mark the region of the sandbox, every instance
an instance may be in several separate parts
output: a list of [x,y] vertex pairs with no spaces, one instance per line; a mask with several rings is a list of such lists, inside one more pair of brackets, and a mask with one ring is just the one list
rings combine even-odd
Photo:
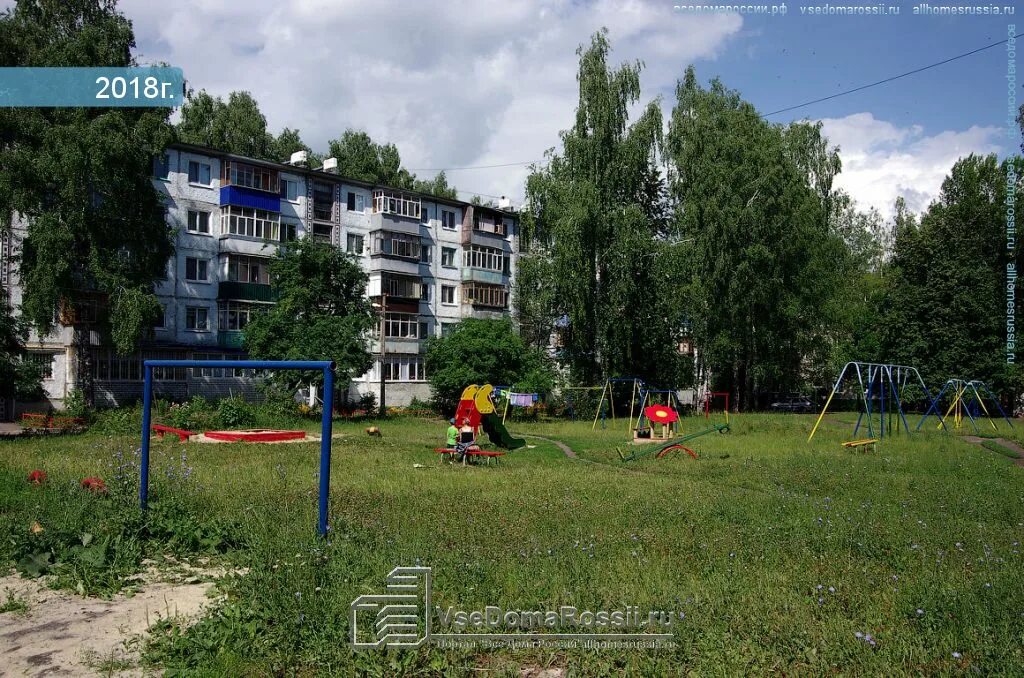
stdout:
[[243,430],[206,431],[199,436],[193,437],[200,442],[239,442],[262,443],[297,442],[316,441],[320,438],[312,436],[301,430],[250,429]]

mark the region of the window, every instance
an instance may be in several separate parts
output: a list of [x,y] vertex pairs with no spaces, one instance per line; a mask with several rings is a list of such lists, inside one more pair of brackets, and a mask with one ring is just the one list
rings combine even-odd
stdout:
[[507,258],[502,250],[494,248],[482,247],[473,245],[464,250],[463,264],[468,267],[499,272],[503,272],[507,270],[507,266],[506,262]]
[[165,180],[169,179],[170,169],[170,158],[168,154],[164,153],[155,156],[153,160],[153,173],[156,178]]
[[200,259],[191,257],[186,257],[185,262],[185,276],[186,280],[203,282],[208,280],[208,261],[204,259]]
[[348,192],[347,197],[347,209],[350,211],[363,212],[365,209],[365,196],[361,194],[353,192]]
[[187,221],[187,231],[194,233],[209,234],[209,219],[210,213],[201,211],[188,210]]
[[422,356],[389,356],[386,360],[382,361],[381,366],[385,380],[394,381],[426,381],[426,375]]
[[189,181],[191,183],[206,185],[207,186],[211,184],[211,168],[209,164],[196,161],[189,161],[188,171]]
[[459,324],[456,322],[441,322],[441,336],[444,337],[450,336],[451,334],[456,328]]
[[161,304],[159,313],[155,319],[152,328],[155,329],[165,329],[167,325],[166,324],[166,320],[167,306],[162,304]]
[[233,302],[221,302],[218,306],[218,329],[222,331],[239,331],[244,329],[250,321],[260,313],[264,312],[267,307],[262,305]]
[[414,197],[391,191],[374,191],[373,197],[374,201],[374,212],[378,212],[395,214],[412,218],[419,219],[421,211],[421,202],[419,198]]
[[320,242],[331,243],[334,229],[332,225],[328,224],[314,223],[313,225],[312,234],[314,239]]
[[420,259],[421,263],[426,263],[428,264],[432,262],[432,246],[428,245],[421,245],[421,254]]
[[455,257],[456,251],[454,248],[442,247],[441,252],[441,265],[445,267],[455,267]]
[[313,211],[314,219],[324,221],[331,221],[333,217],[334,190],[332,185],[320,182],[314,182],[313,187]]
[[409,359],[409,373],[408,377],[410,381],[426,381],[426,375],[423,358],[417,357]]
[[396,381],[401,379],[401,360],[393,357],[382,361],[381,366],[385,380]]
[[30,352],[24,355],[24,361],[32,364],[36,366],[42,379],[53,379],[53,364],[55,353]]
[[196,307],[190,306],[186,308],[186,329],[193,331],[209,331],[208,309],[204,307]]
[[394,313],[388,312],[385,317],[384,324],[386,338],[408,339],[425,339],[427,336],[427,322],[419,321],[417,314],[399,313]]
[[240,255],[228,255],[228,281],[264,284],[270,284],[269,273],[269,266],[270,260],[266,258]]
[[441,285],[441,303],[447,305],[455,305],[455,286]]
[[294,180],[282,179],[280,180],[281,190],[281,197],[291,202],[297,202],[299,195],[299,182]]
[[[154,380],[163,381],[185,381],[187,369],[183,367],[154,367],[152,371]],[[139,361],[148,359],[165,360],[176,360],[185,359],[189,356],[183,352],[167,351],[145,351],[141,357],[135,355],[134,360]]]
[[222,207],[221,216],[221,236],[229,235],[236,235],[271,240],[279,240],[280,234],[280,215],[263,210],[233,206]]
[[364,241],[363,235],[348,233],[346,241],[346,251],[356,255],[363,255]]
[[424,283],[421,287],[422,287],[420,300],[424,302],[428,302],[432,301],[432,293],[433,285]]
[[388,231],[375,231],[371,233],[372,241],[371,254],[380,254],[419,260],[421,256],[421,241],[419,237],[400,233],[395,233]]
[[421,210],[421,217],[423,222],[429,224],[430,220],[429,207],[428,205],[422,205]]
[[[222,368],[200,367],[192,367],[190,370],[192,378],[230,378],[255,377],[255,370],[239,368]],[[200,361],[214,361],[238,359],[238,355],[211,353],[193,353],[192,359]]]
[[93,375],[95,379],[106,381],[136,381],[141,379],[141,363],[139,355],[122,356],[113,351],[99,352],[93,364]]
[[456,225],[455,220],[456,214],[454,211],[446,210],[442,210],[441,214],[442,216],[442,227],[447,230],[456,230]]
[[297,240],[298,224],[293,222],[281,222],[280,227],[280,242],[289,242]]
[[478,306],[483,306],[495,308],[506,308],[508,301],[508,291],[504,286],[496,285],[488,285],[471,283],[463,286],[463,298],[465,303],[469,303]]
[[421,282],[418,278],[389,274],[383,274],[382,281],[382,289],[384,293],[391,297],[403,298],[417,300],[421,298]]
[[499,216],[489,216],[475,215],[473,227],[475,231],[505,235],[506,231],[502,218]]
[[222,180],[227,184],[251,188],[278,194],[281,190],[278,171],[235,161],[223,161],[222,166]]

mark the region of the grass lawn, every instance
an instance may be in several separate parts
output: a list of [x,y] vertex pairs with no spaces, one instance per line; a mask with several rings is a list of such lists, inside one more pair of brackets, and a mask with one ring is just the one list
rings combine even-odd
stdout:
[[[811,445],[805,442],[815,417],[802,415],[737,415],[730,433],[706,435],[691,442],[700,455],[621,463],[614,448],[625,447],[625,421],[592,432],[590,422],[511,424],[510,430],[560,440],[580,457],[571,460],[552,444],[535,439],[494,467],[442,465],[431,450],[443,440],[444,422],[409,418],[382,422],[383,438],[366,437],[363,424],[337,423],[332,465],[331,534],[326,542],[315,536],[318,445],[207,445],[154,440],[153,510],[147,523],[132,508],[136,436],[85,435],[0,441],[0,530],[12,536],[0,545],[0,561],[20,561],[49,549],[65,564],[56,568],[58,584],[102,595],[114,590],[142,555],[163,551],[185,554],[210,553],[248,572],[225,580],[226,603],[189,630],[162,624],[150,636],[145,659],[174,673],[221,674],[428,674],[517,675],[522,667],[560,666],[575,674],[762,673],[1014,673],[1024,666],[1024,471],[1002,456],[935,432],[885,439],[874,453],[846,452],[838,443],[849,438],[848,416],[829,416]],[[472,610],[498,604],[507,609],[621,609],[627,605],[673,612],[673,649],[608,651],[576,649],[353,651],[348,646],[349,603],[359,594],[383,592],[386,573],[398,565],[431,565],[435,606]],[[101,475],[112,489],[106,497],[89,496],[76,486],[85,475]],[[109,538],[105,553],[84,558],[80,533]],[[48,472],[47,485],[32,488],[24,479],[36,467]],[[703,418],[684,421],[686,432],[705,427]],[[34,520],[47,531],[31,535]]]

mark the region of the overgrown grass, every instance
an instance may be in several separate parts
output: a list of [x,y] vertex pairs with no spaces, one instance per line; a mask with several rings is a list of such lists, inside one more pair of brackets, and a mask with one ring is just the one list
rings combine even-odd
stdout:
[[[513,432],[543,435],[570,444],[581,460],[567,459],[554,445],[534,439],[493,467],[442,466],[431,449],[443,440],[445,423],[415,418],[382,422],[383,438],[368,438],[361,424],[337,424],[332,467],[331,535],[325,542],[316,536],[317,445],[209,445],[154,442],[154,458],[175,469],[183,449],[191,469],[186,489],[167,483],[157,501],[174,501],[200,525],[221,524],[233,548],[229,557],[249,571],[226,582],[227,601],[189,630],[165,623],[152,634],[145,658],[172,674],[348,674],[358,671],[379,675],[438,673],[476,675],[476,668],[515,675],[522,666],[566,666],[581,674],[751,673],[932,673],[964,670],[1012,674],[1024,663],[1024,575],[1019,547],[1024,533],[1024,474],[1007,460],[936,432],[885,439],[874,454],[843,450],[852,419],[828,416],[812,444],[806,442],[814,416],[733,416],[732,433],[707,435],[693,441],[699,460],[683,456],[622,464],[614,450],[627,440],[625,421],[591,432],[589,422],[514,425]],[[356,595],[383,592],[384,577],[396,564],[432,566],[435,605],[472,610],[495,604],[511,609],[551,609],[563,604],[592,609],[619,609],[627,604],[685,614],[673,627],[675,649],[610,651],[554,650],[352,652],[348,645],[348,608]],[[32,521],[69,533],[99,532],[103,499],[82,495],[72,483],[109,468],[111,451],[137,443],[137,437],[113,438],[92,435],[0,443],[0,516],[8,533],[26,533]],[[47,488],[30,488],[23,479],[36,466],[51,474]],[[185,526],[170,528],[151,544],[166,548]],[[683,422],[687,433],[706,424],[697,418]]]
[[1016,451],[1004,446],[993,440],[985,440],[981,442],[982,447],[1012,459],[1019,459],[1020,455]]

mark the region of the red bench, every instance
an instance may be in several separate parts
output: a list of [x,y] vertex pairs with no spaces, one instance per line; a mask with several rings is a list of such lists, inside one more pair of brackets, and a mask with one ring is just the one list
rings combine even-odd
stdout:
[[170,433],[178,436],[180,442],[184,442],[188,440],[190,436],[194,435],[194,432],[175,428],[169,426],[157,424],[152,424],[152,430],[156,432],[159,438],[163,438],[165,433]]
[[62,416],[37,413],[23,413],[21,416],[22,423],[25,428],[51,431],[72,431],[77,429],[84,424],[83,418],[75,417]]
[[[505,455],[505,452],[477,450],[468,450],[466,453],[467,456],[480,457],[484,458],[485,463],[489,464],[491,459],[494,459],[496,463],[500,457]],[[437,453],[445,455],[449,455],[452,460],[456,457],[457,451],[451,448],[436,448],[433,450]]]

